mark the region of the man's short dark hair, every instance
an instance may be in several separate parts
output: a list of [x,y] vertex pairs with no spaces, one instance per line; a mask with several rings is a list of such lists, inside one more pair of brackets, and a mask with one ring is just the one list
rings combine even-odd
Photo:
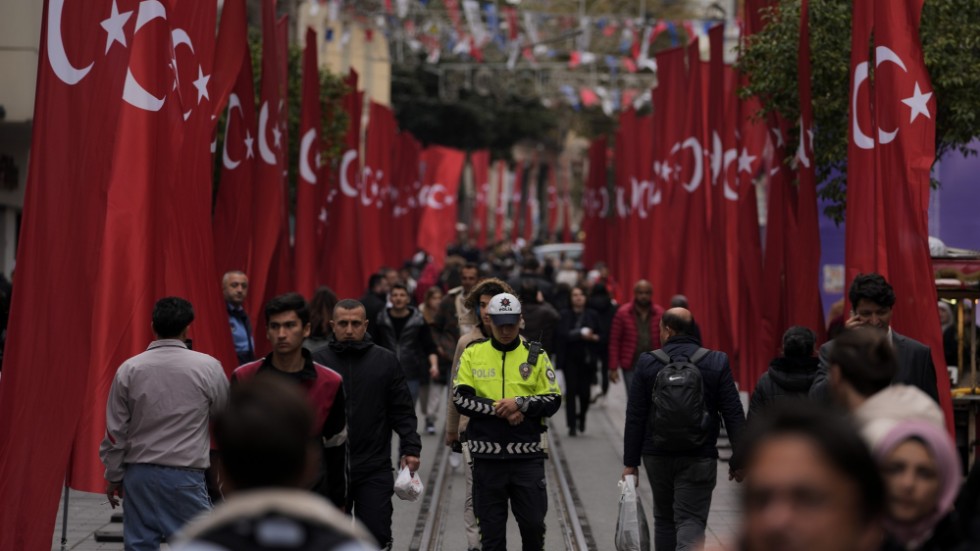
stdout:
[[170,339],[179,337],[195,318],[194,310],[190,302],[180,297],[166,297],[156,301],[152,314],[152,329],[159,339]]
[[856,276],[851,285],[848,292],[848,297],[852,308],[855,308],[862,299],[867,300],[880,306],[889,308],[893,307],[896,301],[896,297],[892,286],[888,283],[884,277],[876,273],[860,274]]
[[897,363],[894,350],[887,333],[875,329],[858,327],[844,332],[833,341],[828,360],[831,366],[837,365],[840,370],[841,377],[863,396],[870,396],[889,386],[897,371]]
[[777,403],[762,415],[755,417],[743,436],[741,444],[742,466],[749,467],[762,446],[769,441],[782,437],[802,437],[811,442],[818,452],[819,457],[828,463],[831,468],[848,479],[855,487],[855,493],[860,502],[860,517],[865,522],[873,522],[883,513],[885,505],[885,488],[878,469],[868,449],[850,420],[821,405],[802,401]]
[[789,358],[804,358],[813,356],[813,352],[815,344],[815,335],[809,328],[801,326],[792,326],[783,335],[782,343],[783,355]]
[[404,291],[404,292],[410,296],[411,296],[411,294],[408,289],[408,287],[404,284],[399,282],[391,285],[390,292],[396,290],[394,289],[399,289]]
[[527,272],[535,272],[540,269],[541,265],[540,261],[536,257],[532,255],[524,260],[522,264],[523,270]]
[[661,319],[661,323],[667,328],[673,331],[676,335],[693,336],[695,323],[694,321],[693,314],[691,314],[689,319],[673,313],[668,310],[668,311],[664,313]]
[[338,302],[337,303],[334,308],[334,316],[338,310],[346,310],[348,311],[360,309],[364,310],[366,315],[366,309],[364,305],[359,301],[355,299],[347,298],[348,299],[343,299]]
[[300,387],[278,376],[259,374],[233,386],[227,408],[216,416],[214,428],[215,443],[221,451],[223,468],[236,489],[245,490],[254,488],[292,486],[302,483],[313,429],[313,414],[307,401],[300,391]]
[[480,270],[479,265],[475,263],[471,262],[466,262],[468,263],[464,264],[461,270],[475,270],[477,271],[477,275],[479,278]]
[[386,279],[385,278],[383,273],[378,272],[373,274],[369,277],[368,284],[368,291],[373,292],[374,290],[382,280]]
[[264,310],[266,321],[270,320],[272,316],[294,310],[304,326],[310,322],[310,312],[306,301],[299,293],[291,292],[272,298],[266,305]]
[[492,297],[502,293],[508,293],[513,294],[513,290],[509,284],[498,278],[486,278],[477,283],[468,295],[464,298],[464,306],[470,310],[475,311],[479,304],[479,300],[481,296],[488,295]]

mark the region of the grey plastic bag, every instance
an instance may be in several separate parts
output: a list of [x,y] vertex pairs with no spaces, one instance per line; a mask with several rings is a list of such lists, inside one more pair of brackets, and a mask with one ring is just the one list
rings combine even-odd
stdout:
[[636,478],[632,475],[627,475],[624,480],[619,482],[621,491],[615,541],[616,551],[650,551],[651,547],[648,523],[638,494],[636,490]]

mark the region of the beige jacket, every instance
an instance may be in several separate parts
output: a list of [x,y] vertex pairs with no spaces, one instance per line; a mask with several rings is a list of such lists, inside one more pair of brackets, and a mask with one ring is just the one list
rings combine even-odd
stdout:
[[[453,402],[453,385],[449,385],[449,392],[447,408],[446,435],[452,439],[458,439],[461,432],[466,430],[469,418],[461,415],[457,411]],[[457,343],[452,364],[451,380],[454,382],[459,368],[459,363],[463,352],[468,345],[475,341],[486,338],[478,326],[474,326],[468,333],[462,335]]]
[[896,424],[906,420],[920,420],[930,422],[941,428],[945,428],[945,418],[938,404],[926,393],[914,386],[897,384],[889,386],[868,398],[853,414],[862,436],[872,451]]

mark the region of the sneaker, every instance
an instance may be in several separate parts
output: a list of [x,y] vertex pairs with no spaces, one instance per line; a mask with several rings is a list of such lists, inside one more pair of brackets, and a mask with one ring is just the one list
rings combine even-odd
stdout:
[[461,466],[462,462],[462,454],[457,452],[451,452],[449,458],[449,463],[453,470],[457,469]]
[[430,422],[426,422],[426,433],[429,435],[434,435],[436,431],[435,428],[434,423]]

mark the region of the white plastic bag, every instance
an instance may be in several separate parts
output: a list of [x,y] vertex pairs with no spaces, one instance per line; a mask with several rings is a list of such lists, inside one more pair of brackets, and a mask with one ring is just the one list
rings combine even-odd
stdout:
[[648,524],[638,495],[636,491],[636,478],[632,475],[626,475],[625,480],[618,482],[621,492],[615,541],[616,551],[650,551],[651,547]]
[[406,467],[402,467],[399,472],[394,485],[394,492],[400,499],[414,502],[417,501],[424,491],[423,484],[417,473],[413,473]]

